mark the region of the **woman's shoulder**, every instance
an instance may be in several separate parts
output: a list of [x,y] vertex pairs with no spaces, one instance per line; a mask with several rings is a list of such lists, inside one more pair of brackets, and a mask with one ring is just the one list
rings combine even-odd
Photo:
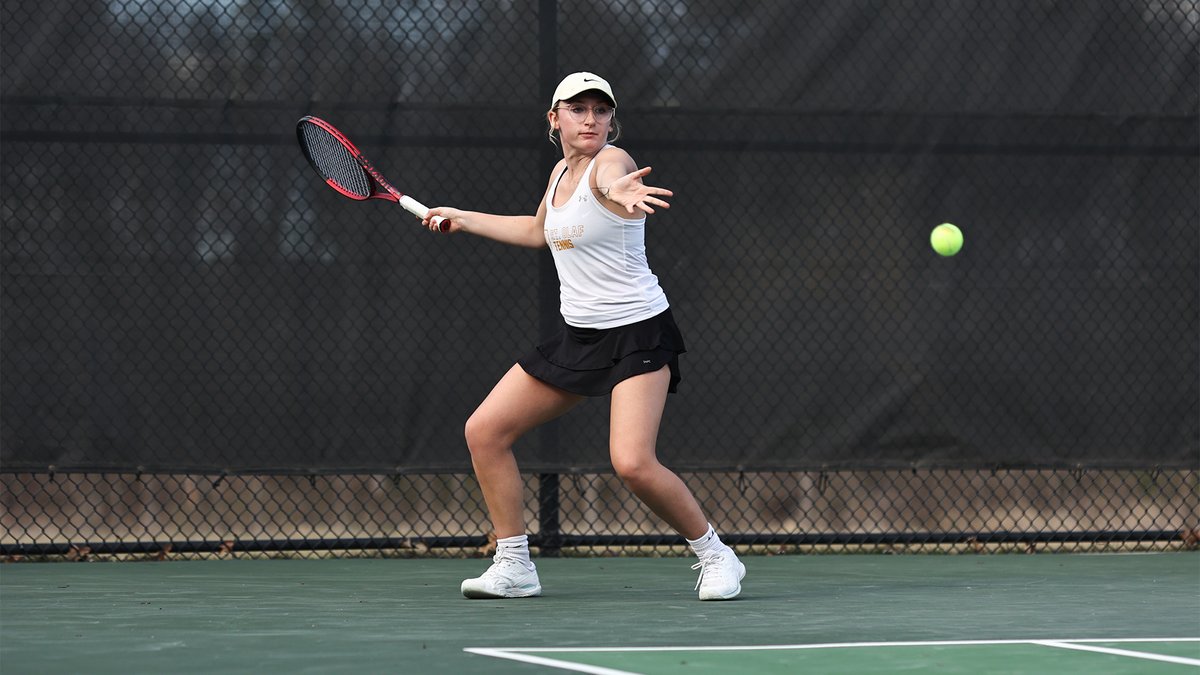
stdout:
[[552,185],[556,178],[567,168],[567,163],[565,159],[559,159],[550,173],[549,181]]
[[636,169],[636,164],[630,154],[622,148],[610,144],[601,149],[597,154],[595,160],[597,164],[604,163],[616,163],[631,170]]

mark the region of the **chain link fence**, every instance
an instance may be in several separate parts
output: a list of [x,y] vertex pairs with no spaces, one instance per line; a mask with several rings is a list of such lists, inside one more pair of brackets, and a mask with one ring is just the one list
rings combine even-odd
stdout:
[[[533,213],[556,155],[544,134],[550,92],[564,73],[592,69],[615,85],[622,145],[677,197],[647,224],[649,255],[688,341],[681,394],[670,397],[659,456],[682,474],[725,539],[754,552],[1084,550],[1196,547],[1200,522],[1200,93],[1200,4],[1192,0],[1019,3],[839,0],[804,2],[287,2],[116,0],[83,3],[12,1],[0,11],[0,554],[14,556],[324,554],[459,555],[487,550],[489,526],[462,437],[462,423],[512,361],[556,322],[557,284],[550,256],[468,237],[430,236],[391,204],[351,204],[319,184],[294,145],[295,119],[317,113],[345,130],[392,182],[426,202],[504,213]],[[682,542],[626,491],[607,466],[607,406],[595,400],[519,442],[532,539],[544,554],[683,553]],[[929,229],[947,220],[967,233],[963,253],[943,260],[928,249]]]
[[[1196,523],[1198,472],[1142,470],[996,471],[931,469],[910,471],[856,470],[825,472],[686,473],[682,476],[726,533],[722,538],[746,551],[771,554],[806,552],[961,552],[1120,551],[1195,548],[1200,542]],[[192,555],[355,555],[424,556],[487,554],[490,528],[477,485],[465,474],[254,476],[2,473],[5,553],[15,558],[116,556],[148,559]],[[683,543],[610,474],[557,475],[555,512],[547,513],[537,477],[527,477],[527,518],[531,524],[531,540],[546,554],[578,555],[607,554],[686,555]]]

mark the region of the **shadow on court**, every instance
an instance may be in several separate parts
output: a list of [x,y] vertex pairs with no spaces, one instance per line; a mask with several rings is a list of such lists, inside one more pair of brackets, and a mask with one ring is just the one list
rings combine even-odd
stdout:
[[[460,580],[486,569],[487,560],[237,560],[146,563],[22,563],[0,566],[0,669],[4,672],[412,672],[553,673],[555,668],[466,653],[463,648],[727,646],[959,640],[1065,640],[1200,637],[1200,553],[1167,553],[1138,555],[788,556],[748,559],[742,599],[721,603],[696,601],[689,558],[538,559],[544,597],[510,601],[466,600],[457,593]],[[729,672],[728,655],[705,665],[703,652],[688,658],[652,660],[630,672]],[[980,672],[988,668],[975,660],[971,671],[953,669],[940,651],[925,671]],[[824,654],[854,673],[856,655]],[[858,669],[878,670],[880,662],[870,661]],[[1185,655],[1200,649],[1191,644],[1180,648]],[[1022,671],[1019,663],[1005,662],[1009,671]]]

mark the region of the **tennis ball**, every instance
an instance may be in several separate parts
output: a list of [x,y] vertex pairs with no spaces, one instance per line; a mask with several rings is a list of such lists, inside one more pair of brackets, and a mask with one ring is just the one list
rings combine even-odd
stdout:
[[959,228],[952,224],[948,223],[943,223],[932,230],[930,237],[930,242],[933,249],[939,254],[947,257],[952,256],[958,253],[962,247],[963,243],[963,235]]

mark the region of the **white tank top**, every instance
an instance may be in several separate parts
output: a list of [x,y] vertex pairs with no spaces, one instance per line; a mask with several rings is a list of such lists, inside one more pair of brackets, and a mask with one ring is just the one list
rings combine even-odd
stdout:
[[544,234],[553,256],[560,282],[560,311],[567,324],[577,327],[602,329],[625,325],[653,317],[669,307],[666,295],[648,265],[645,246],[645,215],[637,219],[620,218],[596,201],[589,186],[594,159],[588,165],[575,191],[561,208],[553,206],[553,198],[563,174],[556,178],[546,195],[546,213]]

